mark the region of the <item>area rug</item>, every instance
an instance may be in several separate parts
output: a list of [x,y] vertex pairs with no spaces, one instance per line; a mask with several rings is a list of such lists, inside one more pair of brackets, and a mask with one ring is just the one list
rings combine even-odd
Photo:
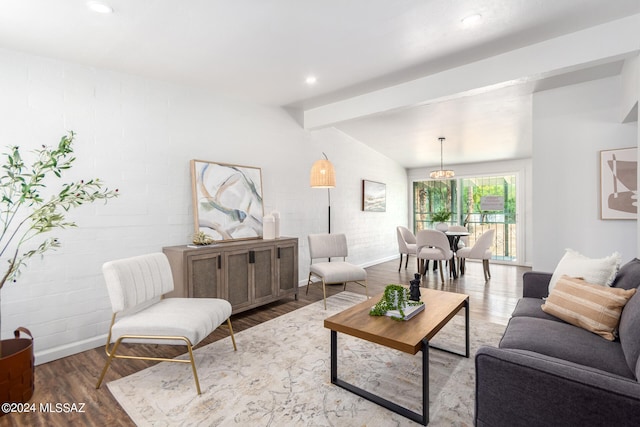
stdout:
[[[406,426],[418,424],[330,383],[330,331],[323,327],[323,319],[363,300],[364,296],[348,292],[342,292],[327,299],[327,311],[320,301],[236,334],[238,351],[234,352],[230,338],[223,339],[196,350],[195,355],[202,393],[197,395],[190,365],[165,362],[107,384],[110,391],[134,422],[141,426]],[[338,377],[395,402],[413,411],[421,413],[421,353],[410,355],[338,333]],[[433,349],[430,353],[430,426],[469,426],[473,424],[474,402],[474,353],[481,344],[497,345],[505,326],[471,319],[470,334],[472,355],[469,359]],[[433,340],[431,344],[459,351],[464,350],[464,316],[456,316]]]

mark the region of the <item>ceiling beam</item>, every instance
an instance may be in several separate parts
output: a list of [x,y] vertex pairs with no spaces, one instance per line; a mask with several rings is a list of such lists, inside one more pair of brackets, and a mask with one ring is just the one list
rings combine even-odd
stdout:
[[488,58],[404,83],[314,108],[304,111],[304,128],[310,130],[331,126],[341,122],[410,107],[432,103],[488,91],[500,87],[538,80],[628,57],[640,51],[640,13],[613,21]]

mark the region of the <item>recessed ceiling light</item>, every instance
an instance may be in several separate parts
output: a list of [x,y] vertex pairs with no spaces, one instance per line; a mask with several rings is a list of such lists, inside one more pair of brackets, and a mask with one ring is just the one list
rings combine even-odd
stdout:
[[461,20],[462,25],[466,27],[470,27],[475,25],[481,22],[483,17],[479,14],[473,14],[468,16],[467,16]]
[[98,13],[105,14],[109,14],[113,13],[113,8],[106,4],[98,1],[88,1],[87,0],[86,5],[91,11]]
[[317,78],[314,76],[308,76],[305,80],[306,84],[309,85],[313,85],[317,82]]

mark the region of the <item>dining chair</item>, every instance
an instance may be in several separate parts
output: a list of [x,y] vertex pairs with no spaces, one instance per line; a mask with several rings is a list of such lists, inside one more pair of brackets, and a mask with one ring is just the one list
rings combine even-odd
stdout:
[[495,233],[495,229],[489,229],[481,235],[472,247],[466,247],[458,250],[456,254],[459,260],[460,275],[464,275],[466,268],[466,259],[475,259],[482,260],[483,266],[483,270],[485,281],[489,280],[491,277],[489,265],[489,261],[492,257],[492,252],[490,248],[493,243]]
[[[364,287],[366,296],[368,297],[367,280],[367,274],[365,269],[345,261],[348,254],[347,240],[345,234],[309,234],[308,240],[310,255],[310,269],[306,291],[306,295],[312,282],[312,276],[318,277],[321,281],[323,290],[324,306],[326,311],[326,284],[331,284],[344,283],[345,291],[347,282],[354,282]],[[342,258],[342,261],[333,260],[320,262],[314,262],[314,260],[326,258]]]
[[[166,255],[162,253],[153,253],[104,263],[102,268],[112,308],[112,318],[105,348],[108,357],[95,388],[99,388],[113,359],[128,359],[161,361],[191,364],[198,395],[201,392],[192,348],[200,342],[226,321],[230,334],[234,349],[237,350],[230,319],[232,308],[230,303],[224,299],[210,298],[161,298],[174,289],[172,271]],[[143,356],[120,354],[116,353],[122,343],[145,344],[186,345],[189,355],[189,359],[172,359],[153,356]],[[149,345],[150,350],[156,348]]]
[[398,246],[400,255],[400,262],[398,270],[399,272],[401,269],[403,259],[403,255],[406,255],[405,266],[405,270],[408,265],[409,255],[416,255],[416,238],[414,234],[407,228],[403,226],[396,227],[397,233]]
[[451,249],[449,240],[443,232],[436,230],[426,229],[418,232],[416,236],[417,244],[417,257],[420,263],[419,271],[423,275],[427,274],[424,261],[438,261],[438,267],[440,272],[440,276],[443,284],[445,280],[442,265],[442,261],[452,260],[453,256],[453,252]]

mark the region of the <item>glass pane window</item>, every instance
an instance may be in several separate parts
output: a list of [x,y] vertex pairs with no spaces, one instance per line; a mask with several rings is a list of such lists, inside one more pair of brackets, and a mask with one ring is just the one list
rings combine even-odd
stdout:
[[415,181],[413,187],[414,232],[435,227],[437,221],[434,215],[442,211],[452,212],[449,221],[443,221],[449,225],[459,224],[465,226],[470,233],[467,244],[471,246],[488,229],[495,229],[495,239],[491,249],[494,260],[515,261],[517,257],[516,175],[498,175],[444,180]]
[[433,228],[438,221],[434,217],[435,214],[447,211],[451,213],[450,219],[442,222],[454,224],[458,215],[457,190],[456,180],[433,180],[431,181],[420,181],[414,182],[413,190],[414,222],[414,232],[425,229]]
[[493,259],[513,261],[517,258],[516,247],[517,230],[516,219],[516,176],[511,174],[506,176],[492,176],[461,179],[461,224],[467,227],[470,233],[469,244],[473,245],[476,239],[490,228],[495,230],[495,240],[491,249],[493,253]]

